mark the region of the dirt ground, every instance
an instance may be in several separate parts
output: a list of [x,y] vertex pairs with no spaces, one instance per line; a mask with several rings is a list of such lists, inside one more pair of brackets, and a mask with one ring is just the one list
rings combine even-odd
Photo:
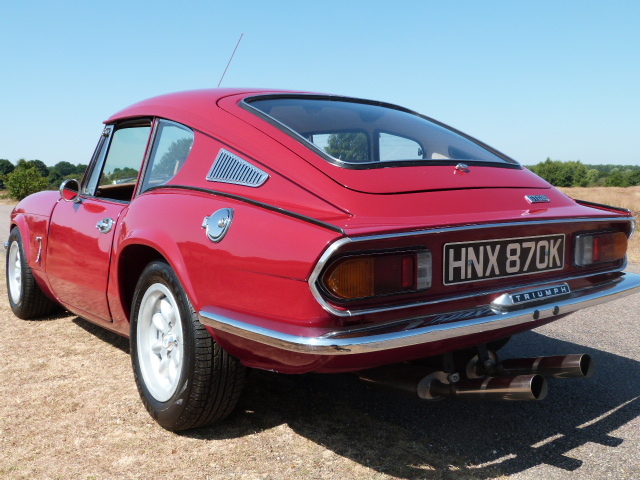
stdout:
[[139,400],[131,372],[127,341],[74,316],[62,315],[38,321],[22,321],[13,316],[8,306],[3,274],[0,308],[0,328],[6,341],[0,361],[2,380],[0,391],[0,478],[17,479],[233,479],[313,479],[480,478],[469,472],[450,477],[446,473],[464,468],[464,460],[453,457],[445,459],[429,450],[429,445],[414,441],[401,427],[358,411],[357,406],[342,398],[343,384],[365,388],[348,377],[303,376],[289,377],[262,372],[250,376],[247,392],[238,413],[221,425],[179,435],[163,430],[149,416]]
[[[20,480],[114,479],[308,479],[485,478],[493,469],[482,468],[482,477],[468,470],[464,459],[455,454],[445,457],[396,422],[379,417],[399,400],[394,395],[379,405],[370,401],[371,396],[384,399],[387,394],[370,391],[351,376],[285,376],[264,372],[252,372],[237,413],[221,425],[180,434],[165,431],[152,420],[141,403],[133,380],[127,340],[67,313],[37,321],[21,321],[13,315],[6,299],[5,261],[3,251],[0,258],[0,331],[4,339],[0,357],[0,479]],[[14,202],[2,198],[0,205],[0,239],[3,243],[8,235],[8,216]]]

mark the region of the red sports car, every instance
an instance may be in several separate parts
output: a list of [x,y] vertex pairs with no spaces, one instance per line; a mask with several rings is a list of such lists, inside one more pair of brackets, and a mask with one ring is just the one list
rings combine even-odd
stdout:
[[640,276],[625,273],[627,242],[635,228],[633,216],[623,209],[572,200],[501,152],[435,120],[391,104],[338,96],[278,91],[219,89],[176,93],[142,101],[108,118],[83,181],[67,180],[59,191],[38,192],[19,203],[12,213],[6,267],[9,302],[16,316],[26,319],[43,316],[60,306],[90,321],[130,338],[132,363],[139,392],[148,412],[165,428],[178,431],[220,421],[232,411],[242,391],[247,367],[292,374],[308,372],[357,372],[364,379],[411,390],[424,399],[452,396],[535,400],[547,394],[544,376],[589,376],[593,365],[587,355],[499,360],[495,352],[511,336],[558,319],[578,309],[626,296],[640,289]]

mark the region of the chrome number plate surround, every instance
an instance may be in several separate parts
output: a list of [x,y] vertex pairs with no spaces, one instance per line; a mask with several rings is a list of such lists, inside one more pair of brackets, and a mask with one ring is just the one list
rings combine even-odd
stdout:
[[451,285],[484,281],[502,278],[562,270],[564,266],[565,254],[565,234],[494,239],[466,242],[445,243],[443,250],[443,285]]

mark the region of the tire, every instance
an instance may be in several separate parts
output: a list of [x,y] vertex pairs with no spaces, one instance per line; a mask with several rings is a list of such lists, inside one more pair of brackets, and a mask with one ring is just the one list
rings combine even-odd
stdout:
[[16,226],[10,233],[6,257],[6,280],[9,303],[14,314],[21,319],[33,319],[47,315],[58,307],[57,303],[45,295],[38,285],[28,264],[21,235],[19,230]]
[[238,402],[246,376],[246,369],[240,362],[221,348],[201,323],[171,267],[163,261],[154,261],[147,266],[141,275],[134,294],[131,320],[130,347],[134,377],[142,400],[150,415],[165,429],[175,431],[191,429],[219,422],[231,414]]

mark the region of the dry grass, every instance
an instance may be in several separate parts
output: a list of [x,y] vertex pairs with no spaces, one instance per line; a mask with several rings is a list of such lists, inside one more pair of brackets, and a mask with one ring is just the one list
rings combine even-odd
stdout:
[[[603,187],[583,188],[579,187],[571,188],[559,188],[565,193],[571,197],[577,199],[625,208],[632,211],[636,221],[640,221],[640,185],[633,187]],[[636,234],[630,243],[628,252],[630,261],[634,263],[640,263],[640,234]]]
[[7,191],[0,190],[0,205],[14,205],[18,202],[17,201],[7,196]]

